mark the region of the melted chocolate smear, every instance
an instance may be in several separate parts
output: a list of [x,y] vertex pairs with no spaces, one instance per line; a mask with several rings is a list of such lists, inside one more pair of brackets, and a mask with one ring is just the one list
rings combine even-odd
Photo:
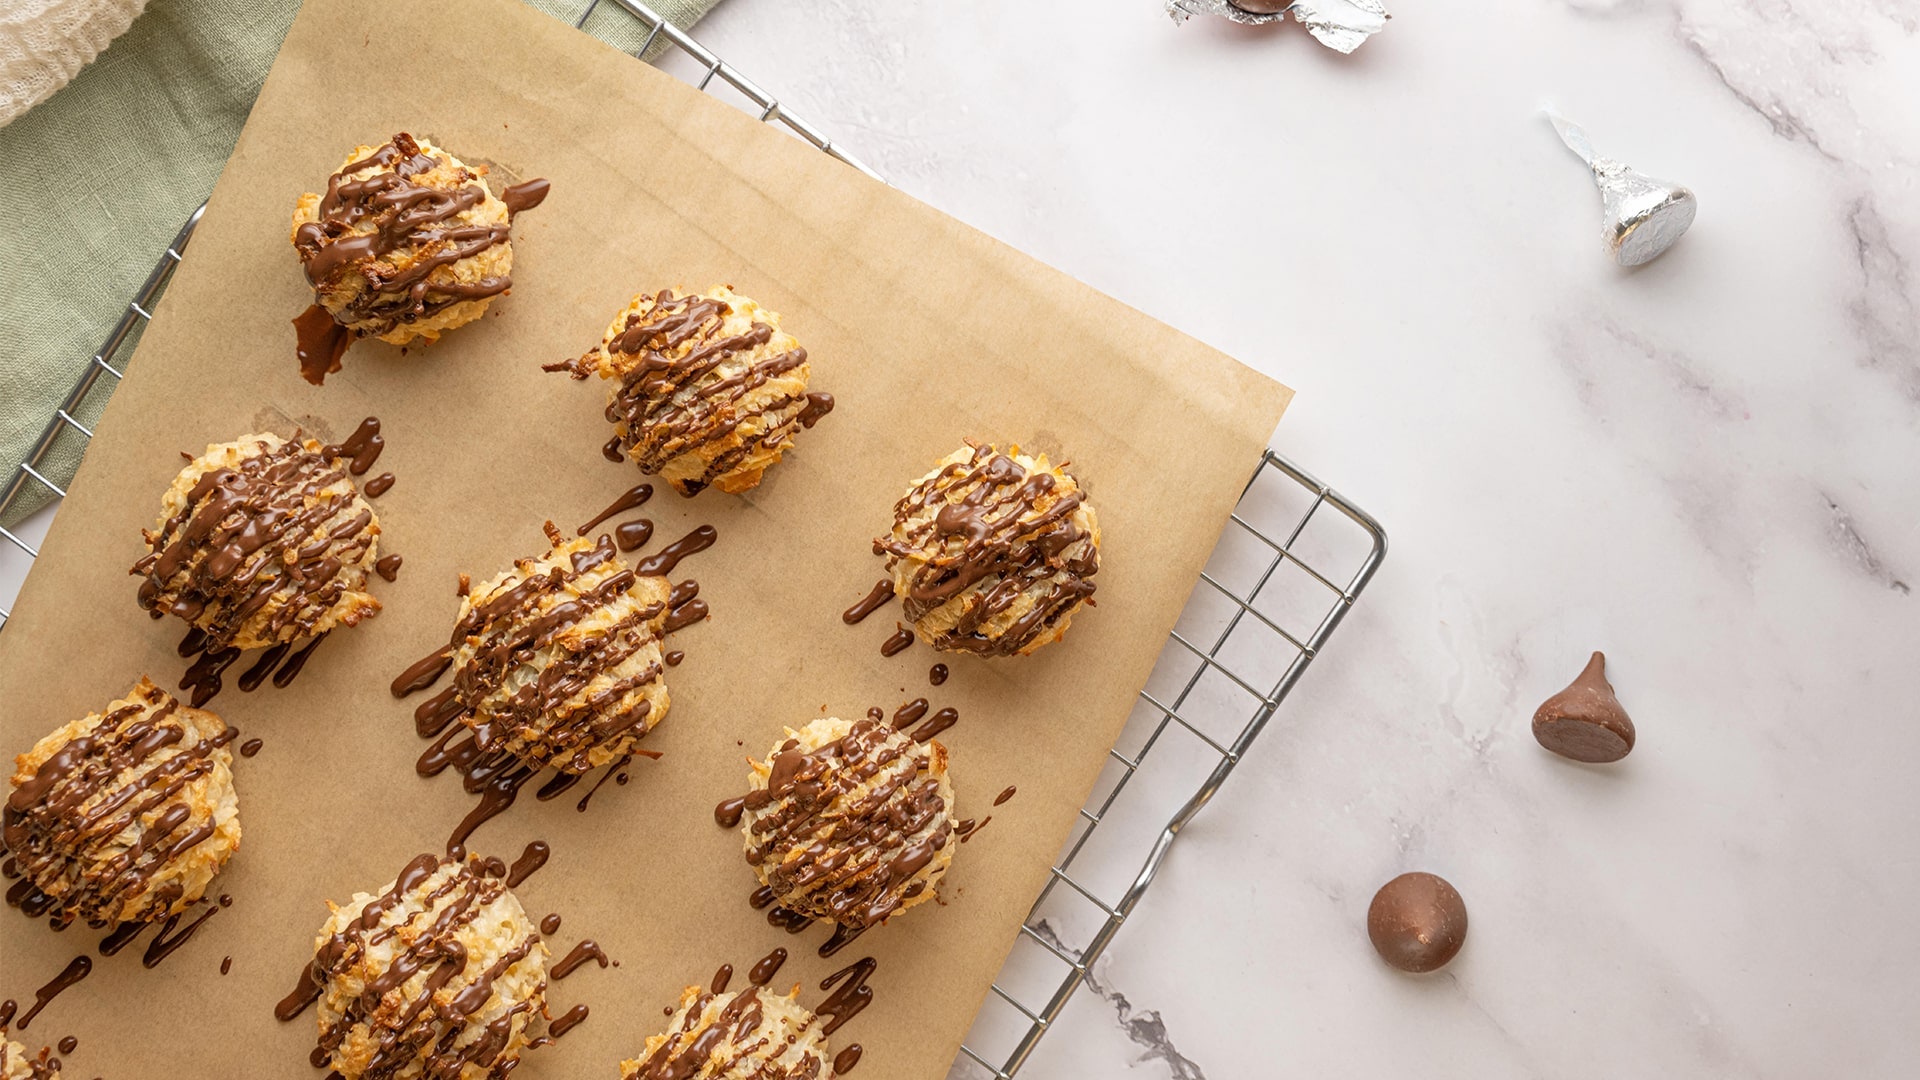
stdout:
[[540,801],[549,801],[564,793],[585,778],[586,774],[557,771],[554,776],[544,783],[536,792],[536,798]]
[[323,989],[314,976],[312,962],[302,967],[296,986],[274,1007],[274,1016],[281,1022],[292,1021],[317,1000]]
[[861,936],[867,928],[854,928],[843,925],[836,924],[834,930],[827,941],[819,947],[818,954],[822,957],[831,957],[846,945]]
[[836,404],[831,393],[819,392],[811,392],[806,395],[806,404],[797,416],[798,422],[805,428],[810,429],[822,418],[831,412]]
[[868,709],[866,714],[869,719],[877,723],[883,721],[885,717],[885,711],[881,707],[875,706]]
[[35,993],[36,1003],[20,1018],[17,1027],[24,1031],[44,1007],[62,992],[86,978],[91,972],[93,964],[90,957],[82,955],[71,960],[61,972]]
[[199,708],[211,701],[223,687],[223,674],[242,654],[240,649],[232,647],[206,649],[188,668],[178,688],[191,692],[190,703],[192,707]]
[[894,598],[894,587],[891,580],[882,580],[877,582],[869,594],[842,613],[843,622],[849,625],[857,624]]
[[585,939],[572,948],[550,971],[550,978],[555,981],[564,979],[589,961],[596,962],[601,969],[608,967],[609,958],[599,944],[591,939]]
[[70,1055],[76,1050],[79,1043],[77,1037],[71,1035],[61,1038],[57,1045],[58,1052],[64,1055]]
[[941,709],[912,731],[910,736],[914,741],[923,743],[928,741],[955,725],[959,719],[959,715],[955,709],[948,707]]
[[616,515],[643,505],[651,498],[653,491],[651,484],[641,483],[625,492],[603,511],[587,523],[577,528],[576,535],[584,537],[596,526]]
[[316,303],[311,305],[292,320],[296,333],[296,353],[302,377],[313,385],[322,385],[326,375],[342,370],[341,358],[354,338],[354,332],[338,323],[330,312]]
[[558,1040],[585,1020],[589,1014],[589,1007],[584,1004],[578,1004],[559,1017],[550,1022],[548,1036],[554,1040]]
[[178,646],[178,655],[184,658],[193,656],[204,650],[208,641],[208,637],[205,632],[197,627],[189,628],[187,633]]
[[316,636],[291,656],[287,660],[275,674],[272,681],[276,688],[285,689],[298,677],[313,653],[332,631],[328,630]]
[[902,627],[896,629],[893,635],[883,642],[880,649],[882,655],[886,657],[895,656],[909,647],[916,641],[913,631]]
[[562,926],[562,917],[557,913],[550,913],[542,919],[539,925],[542,934],[552,936]]
[[749,972],[749,983],[757,987],[767,985],[777,973],[788,957],[788,951],[782,947],[777,948],[755,963]]
[[663,637],[705,620],[710,614],[710,609],[706,601],[696,598],[672,610],[664,624],[662,632]]
[[625,458],[622,452],[620,438],[616,435],[605,443],[602,448],[603,457],[612,462],[617,463],[623,462]]
[[756,910],[764,909],[774,902],[774,894],[771,888],[766,886],[762,886],[749,895],[749,906]]
[[11,880],[19,877],[20,873],[16,859],[9,856],[0,866],[0,872],[6,879]]
[[385,581],[392,582],[397,580],[398,572],[403,563],[403,556],[396,554],[390,554],[379,559],[375,564],[375,570]]
[[633,552],[645,546],[651,539],[654,527],[652,521],[645,519],[640,519],[635,521],[624,523],[616,527],[614,534],[616,544],[621,552]]
[[0,1001],[0,1030],[9,1027],[17,1011],[17,1002],[11,999]]
[[742,819],[746,800],[743,795],[722,801],[714,808],[714,821],[722,828],[730,829],[738,826]]
[[224,976],[230,972],[232,963],[232,956],[223,957],[220,967],[220,973]]
[[582,813],[586,812],[589,804],[594,795],[614,776],[629,763],[634,755],[630,753],[612,762],[608,765],[600,778],[577,803],[576,810]]
[[949,675],[949,668],[943,663],[936,663],[929,671],[929,681],[932,686],[940,686],[946,681]]
[[544,841],[536,840],[528,844],[519,858],[515,860],[506,876],[506,882],[509,887],[517,887],[547,862],[551,854],[550,845]]
[[791,934],[797,934],[803,931],[813,923],[813,917],[781,906],[776,905],[767,910],[767,920],[770,925],[780,928]]
[[994,800],[993,805],[997,807],[1005,803],[1014,797],[1017,792],[1017,788],[1013,786],[1009,786],[1000,793]]
[[960,829],[956,829],[961,843],[965,843],[981,830],[985,828],[994,818],[989,814],[986,818],[975,824],[970,819],[962,824],[967,827]]
[[143,966],[150,969],[156,967],[169,956],[188,941],[200,927],[221,910],[221,906],[213,905],[175,934],[175,930],[185,913],[176,913],[168,917],[148,945],[142,959]]
[[370,416],[364,419],[352,434],[341,443],[324,446],[320,452],[325,458],[345,458],[349,460],[349,472],[356,477],[369,471],[384,450],[384,439],[380,432],[381,424],[378,418]]
[[702,525],[657,553],[637,563],[633,572],[638,576],[663,576],[670,573],[683,558],[712,546],[717,539],[717,532],[711,525]]
[[115,955],[140,936],[152,924],[144,921],[133,921],[119,924],[102,939],[98,946],[98,951],[105,956]]
[[819,985],[822,990],[832,989],[836,983],[842,984],[814,1011],[819,1015],[833,1017],[822,1030],[825,1035],[831,1035],[871,1003],[873,993],[865,983],[877,967],[877,960],[867,957],[826,977]]
[[551,185],[547,179],[537,178],[507,188],[500,194],[500,200],[507,205],[510,216],[538,207],[549,194]]
[[669,650],[663,657],[663,662],[669,667],[676,667],[684,660],[685,656],[684,650]]
[[444,647],[408,667],[391,684],[390,691],[395,698],[403,698],[431,686],[452,665],[451,647]]
[[734,969],[731,964],[723,964],[717,971],[710,985],[710,993],[716,996],[725,992],[733,974]]
[[846,1047],[837,1054],[833,1062],[833,1072],[835,1076],[845,1075],[853,1070],[858,1063],[863,1053],[863,1047],[856,1043]]
[[364,488],[365,495],[371,498],[378,498],[390,490],[396,481],[395,474],[389,471],[382,473],[365,483]]
[[239,752],[242,757],[250,758],[258,754],[263,747],[264,743],[262,739],[256,737],[247,740],[239,746]]
[[250,692],[256,689],[278,665],[290,648],[290,644],[284,642],[272,646],[265,650],[256,662],[245,671],[236,682],[242,692]]

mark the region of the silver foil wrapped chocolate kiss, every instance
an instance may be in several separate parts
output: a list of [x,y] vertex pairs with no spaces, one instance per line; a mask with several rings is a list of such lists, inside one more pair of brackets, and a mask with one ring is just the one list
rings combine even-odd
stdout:
[[1373,34],[1382,30],[1391,17],[1380,0],[1167,0],[1167,12],[1177,24],[1195,15],[1214,15],[1247,25],[1258,25],[1284,21],[1290,13],[1319,42],[1337,51],[1350,54]]
[[1647,263],[1671,247],[1695,220],[1697,197],[1685,186],[1648,176],[1623,163],[1596,154],[1584,130],[1549,107],[1543,110],[1566,146],[1588,165],[1603,200],[1603,243],[1611,258],[1622,267],[1633,267]]

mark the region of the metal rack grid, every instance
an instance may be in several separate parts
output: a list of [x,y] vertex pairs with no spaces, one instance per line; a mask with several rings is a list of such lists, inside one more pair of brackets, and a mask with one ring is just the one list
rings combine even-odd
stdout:
[[[1108,774],[1083,808],[1073,834],[1023,925],[1020,940],[956,1061],[956,1069],[1010,1079],[1022,1068],[1142,899],[1178,836],[1220,788],[1329,639],[1385,557],[1386,533],[1368,513],[1283,457],[1268,450],[1251,477],[1228,529],[1140,699],[1134,726],[1146,733],[1130,753],[1128,735],[1109,751]],[[29,454],[0,489],[0,517],[35,483],[61,499],[67,492],[40,471],[62,437],[92,438],[92,431],[74,416],[104,378],[120,381],[138,331],[149,319],[205,210],[204,204],[188,218],[48,423]],[[1165,749],[1180,733],[1200,754],[1204,777],[1159,827],[1136,874],[1114,893],[1093,882],[1085,869],[1101,823],[1140,814],[1127,812],[1151,752],[1166,760],[1181,752]],[[744,97],[743,107],[878,181],[880,175],[784,108],[775,97],[638,0],[610,0],[646,33],[635,56],[665,50],[679,66],[696,65],[690,82],[703,91],[717,92],[716,80]],[[1329,507],[1354,531],[1344,559],[1308,530]],[[1076,949],[1064,942],[1058,926],[1073,919],[1062,902],[1091,917],[1085,944]],[[1274,507],[1303,497],[1308,505],[1288,526],[1268,524]],[[1019,955],[1023,946],[1054,962],[1051,976]],[[36,559],[37,549],[2,526],[0,537]],[[1236,538],[1252,542],[1258,557],[1230,553]],[[588,0],[574,24],[582,28],[602,3]],[[1018,973],[1026,985],[1005,986]],[[0,630],[10,614],[0,605]],[[1264,563],[1258,573],[1235,573]],[[1223,730],[1219,716],[1235,717]],[[981,1044],[997,1038],[997,1050]]]

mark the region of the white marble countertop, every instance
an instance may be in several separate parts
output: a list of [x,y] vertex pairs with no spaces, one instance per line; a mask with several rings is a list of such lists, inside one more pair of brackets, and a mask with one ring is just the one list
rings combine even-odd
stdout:
[[[1920,163],[1920,11],[1908,0],[1493,0],[1464,9],[1403,3],[1385,33],[1345,58],[1291,26],[1253,31],[1206,19],[1175,27],[1155,0],[979,0],[958,4],[728,0],[699,36],[900,187],[1287,382],[1300,393],[1273,444],[1378,515],[1394,541],[1383,572],[1252,753],[1175,849],[1166,871],[1022,1075],[1036,1078],[1315,1075],[1392,1077],[1909,1076],[1920,1020],[1920,942],[1907,927],[1920,876],[1912,839],[1920,823],[1920,598]],[[1679,247],[1639,272],[1618,271],[1599,252],[1597,196],[1536,112],[1546,98],[1586,126],[1602,151],[1694,188],[1701,215]],[[1379,963],[1364,938],[1365,905],[1380,883],[1409,868],[1441,873],[1465,894],[1473,927],[1462,954],[1438,976],[1405,977]],[[1574,766],[1534,745],[1527,718],[1598,649],[1639,730],[1639,748],[1615,767]],[[0,597],[10,596],[23,559],[0,553]]]

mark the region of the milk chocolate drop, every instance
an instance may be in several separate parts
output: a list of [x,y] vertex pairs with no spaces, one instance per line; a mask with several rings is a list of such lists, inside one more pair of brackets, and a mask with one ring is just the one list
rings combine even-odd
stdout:
[[1446,880],[1425,872],[1411,872],[1398,876],[1380,889],[1368,909],[1367,933],[1378,954],[1393,968],[1412,973],[1432,972],[1448,963],[1462,947],[1468,926],[1467,912],[1461,896]]
[[1605,656],[1596,650],[1580,675],[1567,687],[1547,700],[1536,711],[1531,722],[1534,737],[1545,748],[1564,757],[1587,763],[1606,763],[1621,760],[1634,748],[1635,728],[1604,675]]

